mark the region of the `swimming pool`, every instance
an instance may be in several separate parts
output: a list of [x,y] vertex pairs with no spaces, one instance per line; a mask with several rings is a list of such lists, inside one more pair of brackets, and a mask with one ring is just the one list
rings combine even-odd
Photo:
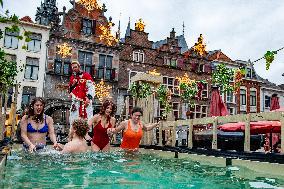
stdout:
[[219,188],[280,188],[284,186],[284,179],[280,178],[274,178],[268,175],[264,176],[243,167],[231,167],[219,166],[216,164],[206,165],[196,161],[184,158],[178,159],[159,155],[150,151],[143,152],[137,156],[126,155],[122,152],[116,151],[108,153],[89,153],[82,155],[63,155],[52,153],[26,154],[19,150],[15,150],[9,157],[5,169],[0,172],[0,188],[119,188],[190,188],[208,188],[212,189]]

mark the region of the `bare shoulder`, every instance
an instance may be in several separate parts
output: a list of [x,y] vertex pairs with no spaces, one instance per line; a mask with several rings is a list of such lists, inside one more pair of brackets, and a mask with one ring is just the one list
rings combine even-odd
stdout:
[[27,122],[28,118],[28,115],[24,115],[21,120],[23,122]]
[[94,122],[96,122],[100,120],[101,119],[101,115],[99,114],[95,114],[92,119],[93,119]]
[[46,116],[46,121],[49,123],[53,122],[53,118],[47,115]]

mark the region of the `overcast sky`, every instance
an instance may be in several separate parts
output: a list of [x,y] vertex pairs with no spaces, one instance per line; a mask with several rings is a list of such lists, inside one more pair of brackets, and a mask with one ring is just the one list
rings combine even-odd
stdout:
[[[249,60],[253,61],[263,56],[267,50],[277,50],[284,46],[284,0],[99,0],[100,4],[105,3],[108,10],[106,13],[107,17],[112,16],[113,20],[117,28],[119,17],[121,21],[122,34],[124,35],[127,24],[130,16],[131,22],[131,27],[134,28],[134,23],[141,17],[146,23],[145,31],[149,33],[149,39],[153,41],[157,41],[168,37],[172,28],[174,28],[178,35],[182,35],[182,24],[185,23],[185,35],[189,48],[197,41],[198,36],[202,33],[207,46],[207,50],[215,50],[220,49],[229,57],[234,60]],[[273,62],[269,71],[265,71],[265,60],[258,61],[255,65],[256,70],[259,75],[277,84],[284,84],[284,78],[281,73],[284,73],[284,49],[275,56],[275,61]],[[27,15],[33,18],[36,12],[36,7],[40,5],[41,0],[4,0],[4,9],[9,9],[11,13],[15,13],[21,17]],[[69,9],[71,5],[68,0],[57,0],[59,10],[62,11],[62,7],[65,6]]]

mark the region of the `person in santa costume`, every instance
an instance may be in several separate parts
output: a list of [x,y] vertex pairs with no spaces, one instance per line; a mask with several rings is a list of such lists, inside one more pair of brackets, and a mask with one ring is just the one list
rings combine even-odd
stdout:
[[72,99],[72,102],[70,112],[70,125],[72,125],[73,121],[77,119],[81,118],[89,120],[92,118],[93,114],[92,100],[93,100],[95,94],[95,90],[93,82],[93,80],[90,74],[81,70],[79,62],[77,60],[73,60],[71,63],[72,72],[73,72],[70,78],[69,89],[70,94]]

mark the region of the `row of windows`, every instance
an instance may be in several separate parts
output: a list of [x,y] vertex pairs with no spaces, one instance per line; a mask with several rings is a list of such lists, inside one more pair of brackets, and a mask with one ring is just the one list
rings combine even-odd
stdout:
[[[246,92],[247,93],[245,89],[240,89],[240,104],[243,105],[247,105],[247,96]],[[256,106],[256,91],[250,91],[250,98],[249,96],[250,100],[250,106]]]
[[[18,48],[19,38],[18,40],[19,34],[19,32],[12,32],[8,30],[5,30],[4,45],[4,47],[13,49],[17,49]],[[27,50],[33,52],[39,52],[41,49],[41,44],[42,38],[41,34],[32,33],[29,37],[30,37],[31,41],[30,40],[27,44]]]
[[[93,53],[90,52],[80,51],[78,53],[78,60],[80,64],[82,70],[89,73],[90,75],[99,79],[112,80],[116,79],[115,78],[115,70],[113,67],[113,56],[100,54],[99,57],[99,64],[97,69],[95,69],[95,65],[93,63]],[[65,60],[60,59],[56,59],[55,62],[54,67],[54,71],[56,74],[69,75],[71,74],[71,64],[70,66],[71,60],[69,59],[63,59]]]

